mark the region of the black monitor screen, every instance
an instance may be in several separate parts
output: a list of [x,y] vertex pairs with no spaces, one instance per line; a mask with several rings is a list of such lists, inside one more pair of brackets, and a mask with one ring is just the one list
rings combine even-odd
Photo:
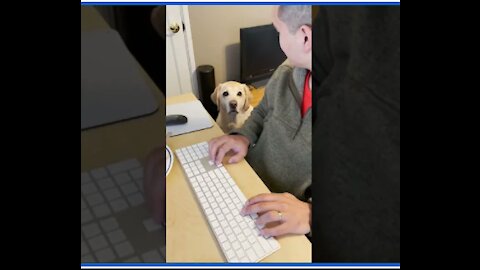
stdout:
[[241,81],[245,83],[249,83],[270,77],[278,66],[286,60],[286,57],[280,47],[278,37],[278,33],[272,24],[259,26],[240,29],[241,61]]

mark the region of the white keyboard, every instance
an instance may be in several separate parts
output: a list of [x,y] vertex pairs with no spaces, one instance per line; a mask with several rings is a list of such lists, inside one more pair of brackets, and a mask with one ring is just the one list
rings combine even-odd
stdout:
[[254,221],[257,216],[241,216],[240,211],[247,200],[225,168],[221,165],[216,165],[209,159],[208,148],[208,143],[203,142],[201,143],[178,149],[175,152],[181,164],[194,191],[212,230],[228,262],[257,262],[268,256],[280,248],[279,243],[272,237],[266,239],[262,236],[259,236],[259,231]]
[[144,166],[136,159],[128,159],[81,172],[81,263],[106,263],[129,262],[143,262],[156,263],[165,262],[166,248],[165,242],[166,230],[163,225],[155,223],[145,201],[144,186]]

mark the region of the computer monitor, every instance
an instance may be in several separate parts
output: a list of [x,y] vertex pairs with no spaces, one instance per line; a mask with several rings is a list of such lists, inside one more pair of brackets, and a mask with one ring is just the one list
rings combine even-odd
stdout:
[[277,67],[287,59],[280,47],[278,37],[278,33],[272,24],[265,25],[246,28],[241,28],[240,31],[241,78],[241,82],[246,83],[250,83],[265,79],[271,76]]

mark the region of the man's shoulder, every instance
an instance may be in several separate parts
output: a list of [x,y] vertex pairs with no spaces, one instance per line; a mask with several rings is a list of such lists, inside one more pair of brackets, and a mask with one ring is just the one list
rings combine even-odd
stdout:
[[279,79],[277,78],[287,75],[285,74],[290,74],[294,69],[295,67],[290,63],[288,59],[281,64],[277,67],[275,71],[270,80],[274,80]]
[[[266,95],[270,92],[275,92],[275,96],[283,88],[286,92],[288,87],[292,85],[292,81],[296,85],[297,80],[303,82],[306,73],[306,69],[297,67],[291,64],[288,59],[281,63],[277,68],[273,74],[270,78],[266,86]],[[275,89],[275,91],[268,91],[268,89]],[[303,78],[301,75],[298,74],[303,74]],[[299,76],[300,80],[297,78]]]
[[288,58],[278,66],[280,67],[284,66],[292,68],[294,67],[293,65]]
[[304,75],[306,74],[307,70],[304,68],[294,66],[289,60],[290,59],[286,59],[283,63],[278,66],[275,72],[275,73],[282,72],[288,72],[301,73]]

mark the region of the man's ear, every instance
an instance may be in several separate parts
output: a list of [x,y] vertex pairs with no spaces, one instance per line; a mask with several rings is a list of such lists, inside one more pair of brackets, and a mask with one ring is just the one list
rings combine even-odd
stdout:
[[243,109],[244,111],[248,110],[248,109],[250,106],[250,104],[252,96],[250,89],[247,85],[243,84],[243,87],[245,91],[245,101]]
[[217,109],[219,110],[218,104],[220,104],[220,94],[222,86],[222,84],[219,84],[214,90],[215,91],[210,95],[212,101],[216,106],[217,104]]
[[306,25],[302,25],[299,30],[301,31],[303,38],[303,43],[304,53],[305,51],[307,53],[311,51],[312,47],[312,29],[310,26]]

